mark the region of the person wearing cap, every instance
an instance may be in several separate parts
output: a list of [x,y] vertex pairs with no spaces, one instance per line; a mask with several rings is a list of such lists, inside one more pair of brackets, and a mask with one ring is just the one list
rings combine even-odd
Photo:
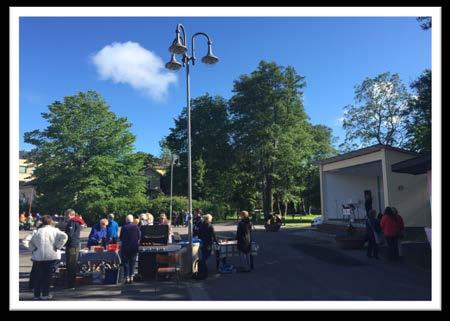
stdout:
[[118,231],[119,229],[118,224],[114,219],[114,214],[112,213],[108,215],[107,235],[107,242],[110,243],[114,244],[117,243],[118,235]]

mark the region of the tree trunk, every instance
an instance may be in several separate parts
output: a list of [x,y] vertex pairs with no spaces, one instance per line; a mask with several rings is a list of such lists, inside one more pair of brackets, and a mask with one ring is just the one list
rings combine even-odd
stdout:
[[305,203],[303,200],[302,205],[303,213],[304,215],[308,213],[307,212],[305,207]]
[[273,187],[272,178],[270,174],[266,175],[265,182],[263,189],[263,207],[265,219],[267,219],[269,215],[273,212],[273,196],[272,185]]
[[286,225],[285,221],[288,213],[288,202],[285,202],[285,210],[283,224]]

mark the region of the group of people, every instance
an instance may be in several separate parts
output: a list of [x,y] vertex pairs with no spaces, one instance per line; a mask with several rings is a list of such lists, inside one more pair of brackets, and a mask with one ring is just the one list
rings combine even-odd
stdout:
[[[201,209],[196,209],[194,213],[193,222],[193,236],[198,238],[203,242],[200,248],[201,254],[201,264],[206,276],[208,273],[207,262],[212,252],[213,246],[217,241],[214,228],[212,224],[213,216],[210,214],[203,215]],[[242,255],[245,265],[245,270],[249,272],[252,268],[251,259],[252,227],[250,216],[248,211],[240,211],[240,220],[237,227],[236,237],[238,250]]]
[[26,214],[25,212],[21,212],[19,215],[19,230],[30,230],[34,227],[37,227],[41,222],[41,217],[39,213],[31,214],[33,213]]
[[400,238],[402,237],[404,229],[404,223],[402,218],[395,207],[386,207],[383,213],[381,213],[377,216],[376,210],[372,209],[368,211],[368,217],[366,221],[366,228],[368,245],[367,252],[367,256],[379,259],[378,252],[379,246],[385,238],[388,249],[388,259],[392,261],[398,261],[400,256]]
[[[45,215],[40,219],[40,223],[34,231],[24,239],[23,243],[32,253],[31,259],[33,263],[30,278],[29,286],[34,292],[33,300],[47,300],[52,298],[49,292],[52,275],[56,265],[61,259],[61,249],[65,247],[67,274],[65,282],[65,287],[74,289],[76,275],[78,266],[78,258],[81,244],[80,237],[81,230],[86,224],[81,216],[72,209],[68,209],[65,213],[66,223],[63,230],[54,226],[56,223],[51,215]],[[90,239],[93,240],[95,232],[91,232]]]
[[[30,275],[30,287],[34,293],[33,300],[47,300],[52,298],[49,292],[52,276],[57,263],[61,260],[61,251],[65,246],[66,272],[65,288],[74,289],[78,265],[78,259],[81,246],[80,233],[82,229],[86,225],[81,216],[72,209],[68,209],[65,213],[66,223],[63,230],[56,227],[52,216],[46,214],[40,218],[41,224],[29,235],[24,239],[23,243],[32,253],[33,266]],[[126,283],[132,283],[141,235],[140,226],[159,224],[171,225],[163,212],[156,223],[151,213],[143,213],[137,219],[132,215],[126,216],[125,223],[119,231],[119,226],[112,213],[93,226],[88,237],[87,246],[103,246],[120,241],[121,245],[120,253],[122,263],[124,267],[124,275]],[[217,240],[212,222],[213,218],[211,214],[203,215],[201,209],[196,209],[193,219],[193,235],[202,240],[201,256],[205,265],[213,249],[213,245]],[[249,255],[251,250],[252,228],[248,211],[241,211],[241,219],[237,228],[236,238],[239,250],[244,256],[249,271],[251,266]]]

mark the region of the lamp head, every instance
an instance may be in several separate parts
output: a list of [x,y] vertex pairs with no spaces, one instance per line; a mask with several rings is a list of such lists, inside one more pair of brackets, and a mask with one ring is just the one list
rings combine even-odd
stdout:
[[187,48],[181,41],[180,36],[178,31],[177,30],[176,36],[172,44],[169,48],[169,52],[173,54],[183,54],[187,52]]
[[165,67],[170,70],[175,71],[179,70],[182,66],[182,64],[176,60],[175,55],[176,54],[172,54],[171,59],[168,63],[165,64]]
[[212,51],[212,46],[211,48],[212,43],[210,42],[208,42],[208,51],[207,55],[202,58],[202,61],[203,63],[211,65],[216,63],[219,61],[218,57],[213,54]]

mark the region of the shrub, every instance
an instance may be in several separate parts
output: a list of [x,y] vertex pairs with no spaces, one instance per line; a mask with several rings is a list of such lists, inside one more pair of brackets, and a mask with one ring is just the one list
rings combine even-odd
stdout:
[[115,218],[118,222],[122,224],[125,222],[125,218],[128,214],[137,215],[148,210],[150,201],[146,197],[142,196],[136,196],[131,198],[123,197],[111,199],[106,201],[102,201],[96,202],[88,209],[86,213],[81,213],[85,219],[87,224],[91,225],[97,223],[99,219],[104,218],[107,214],[111,213],[115,213]]
[[[210,213],[216,218],[224,218],[227,214],[229,215],[231,210],[229,205],[225,204],[217,203],[213,203],[209,201],[203,200],[193,200],[193,211],[197,208],[201,208],[205,214]],[[168,214],[170,210],[170,196],[159,196],[149,202],[149,206],[148,210],[155,216],[157,217],[160,213],[164,212]],[[188,201],[187,197],[179,196],[174,196],[172,201],[173,211],[181,212],[182,211],[187,211],[188,207]]]

